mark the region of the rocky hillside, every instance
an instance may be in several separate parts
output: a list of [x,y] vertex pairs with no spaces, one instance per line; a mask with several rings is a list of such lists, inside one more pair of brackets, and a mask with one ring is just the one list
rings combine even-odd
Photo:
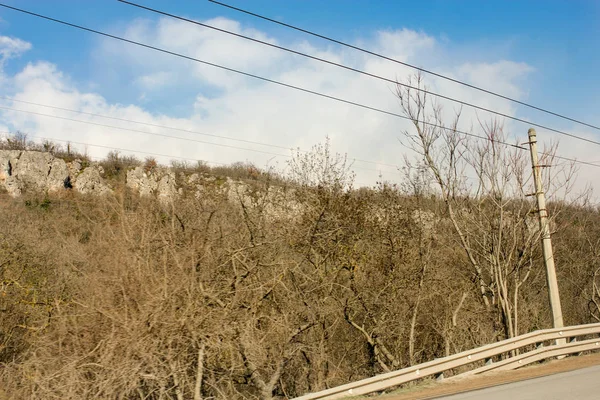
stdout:
[[[94,194],[101,195],[109,193],[113,190],[104,178],[104,168],[99,164],[77,159],[68,162],[47,152],[20,150],[0,150],[0,186],[14,198],[29,190],[53,193],[65,190],[74,190],[83,194]],[[161,197],[170,198],[177,193],[173,173],[165,169],[157,169],[154,174],[147,174],[142,167],[136,167],[127,173],[127,186],[137,190],[143,195],[156,194]]]
[[28,192],[37,193],[59,194],[66,191],[74,191],[81,194],[101,196],[114,193],[118,186],[124,183],[126,187],[144,197],[153,197],[166,204],[185,194],[198,198],[209,191],[226,199],[230,202],[245,207],[253,207],[262,202],[267,217],[284,218],[296,215],[301,207],[293,197],[293,190],[283,186],[263,185],[259,195],[256,185],[252,185],[238,179],[195,171],[191,169],[177,172],[172,168],[157,165],[153,162],[149,165],[130,165],[122,172],[122,178],[112,176],[101,164],[78,158],[67,161],[48,152],[25,150],[0,150],[0,192],[4,191],[14,198]]

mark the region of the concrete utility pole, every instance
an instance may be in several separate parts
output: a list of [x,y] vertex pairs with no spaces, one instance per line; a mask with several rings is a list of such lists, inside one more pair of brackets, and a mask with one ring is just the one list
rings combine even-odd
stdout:
[[553,320],[553,327],[558,328],[564,326],[554,261],[551,239],[550,229],[548,221],[548,213],[546,207],[545,195],[542,186],[541,167],[538,162],[536,131],[532,128],[528,132],[530,149],[535,187],[535,194],[537,201],[542,244],[542,252],[546,269],[547,280],[549,297]]

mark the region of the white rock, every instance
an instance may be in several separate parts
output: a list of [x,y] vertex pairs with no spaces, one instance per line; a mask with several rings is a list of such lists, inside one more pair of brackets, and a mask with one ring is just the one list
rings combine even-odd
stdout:
[[24,190],[47,191],[52,192],[64,189],[69,177],[69,172],[66,163],[61,159],[56,158],[50,153],[31,151],[14,151],[0,150],[0,182],[9,193],[13,196],[19,196]]
[[84,169],[77,177],[73,185],[74,189],[83,194],[95,194],[102,195],[113,192],[104,182],[101,176],[101,167],[93,165]]

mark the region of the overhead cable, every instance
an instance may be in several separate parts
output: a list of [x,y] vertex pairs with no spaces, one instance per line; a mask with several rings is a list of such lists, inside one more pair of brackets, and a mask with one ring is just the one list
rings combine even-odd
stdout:
[[379,53],[357,46],[305,29],[271,18],[215,0],[208,0],[213,3],[252,16],[311,35],[340,45],[349,48],[417,70],[464,86],[523,106],[589,127],[600,130],[599,126],[584,122],[550,110],[530,104],[490,90],[427,69],[383,55]]
[[595,144],[600,146],[600,141],[597,141],[576,135],[571,133],[517,117],[469,102],[458,99],[428,90],[418,86],[414,86],[389,78],[332,61],[271,43],[234,32],[203,23],[163,11],[124,0],[116,0],[122,3],[130,5],[162,15],[228,34],[267,46],[275,48],[347,70],[379,80],[397,85],[443,99],[509,119],[525,124],[540,128],[573,138]]

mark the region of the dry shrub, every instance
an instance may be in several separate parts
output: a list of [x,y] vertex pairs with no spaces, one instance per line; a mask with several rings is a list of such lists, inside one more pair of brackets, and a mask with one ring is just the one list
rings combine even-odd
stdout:
[[76,159],[89,163],[91,160],[87,154],[78,150],[70,143],[63,145],[45,139],[40,143],[30,140],[28,134],[18,131],[17,132],[6,137],[7,138],[0,139],[0,150],[22,150],[48,152],[58,158],[62,159],[66,162],[70,162]]
[[[131,201],[128,205],[122,200],[79,199],[75,202],[53,202],[49,211],[13,204],[34,216],[46,211],[46,217],[36,222],[54,234],[45,236],[27,228],[23,232],[45,258],[56,258],[43,243],[61,245],[63,267],[69,272],[69,287],[61,297],[61,290],[54,290],[44,304],[51,304],[52,310],[46,322],[35,320],[35,341],[21,335],[22,347],[13,349],[13,353],[19,353],[19,362],[9,362],[2,371],[3,385],[11,396],[26,398],[138,398],[192,398],[197,390],[222,398],[243,398],[249,393],[273,393],[268,378],[282,369],[271,365],[271,360],[283,357],[280,362],[291,356],[290,344],[309,327],[302,316],[282,314],[278,307],[294,309],[298,305],[286,304],[289,294],[280,281],[282,272],[291,263],[279,249],[280,239],[270,243],[251,243],[247,233],[239,229],[241,214],[224,203],[207,199],[205,204],[183,203],[167,211],[152,201]],[[10,309],[10,316],[28,315],[26,311]],[[199,372],[204,375],[202,387],[196,389]],[[263,348],[255,344],[268,339],[271,345]],[[276,296],[278,304],[271,304],[268,296]],[[16,305],[24,302],[11,295]],[[9,321],[2,326],[18,325]],[[252,382],[243,382],[251,374]],[[42,307],[37,296],[36,308]],[[44,269],[33,265],[36,272]]]
[[[320,161],[303,157],[295,165],[298,173],[288,203],[289,215],[271,216],[268,185],[257,185],[251,202],[232,202],[222,190],[207,188],[200,197],[184,196],[167,205],[124,191],[101,198],[76,195],[12,199],[0,196],[0,353],[0,398],[15,399],[267,399],[296,396],[492,342],[505,332],[497,312],[485,312],[478,294],[479,289],[441,200],[423,191],[383,184],[371,189],[352,190],[352,176],[344,159],[320,149],[316,154],[331,161],[314,174],[306,170]],[[571,324],[589,322],[589,292],[577,288],[591,288],[589,279],[599,262],[598,252],[590,251],[600,233],[598,210],[565,208],[558,221],[579,221],[558,235],[556,255],[564,267],[558,267],[564,290],[563,303]],[[520,324],[522,332],[549,325],[543,274],[536,272],[519,290]],[[114,170],[136,164],[113,154]],[[534,271],[543,271],[540,258],[534,260]]]
[[212,167],[205,162],[199,161],[195,164],[185,161],[177,161],[175,160],[171,162],[171,167],[177,175],[181,174],[190,175],[195,173],[207,176],[211,176],[220,179],[229,178],[237,181],[250,182],[259,182],[272,184],[276,184],[282,186],[289,185],[289,181],[273,168],[262,169],[251,163],[243,162],[236,162],[229,165],[221,165]]
[[158,164],[155,158],[151,157],[147,157],[145,160],[143,168],[146,173],[149,174],[155,171],[158,166]]
[[105,178],[115,180],[124,181],[127,171],[132,168],[139,166],[141,163],[135,156],[129,155],[122,155],[117,151],[110,151],[100,163],[103,168]]
[[0,140],[0,149],[5,150],[27,150],[31,146],[35,144],[28,140],[27,134],[23,132],[18,131],[13,134],[7,137]]

